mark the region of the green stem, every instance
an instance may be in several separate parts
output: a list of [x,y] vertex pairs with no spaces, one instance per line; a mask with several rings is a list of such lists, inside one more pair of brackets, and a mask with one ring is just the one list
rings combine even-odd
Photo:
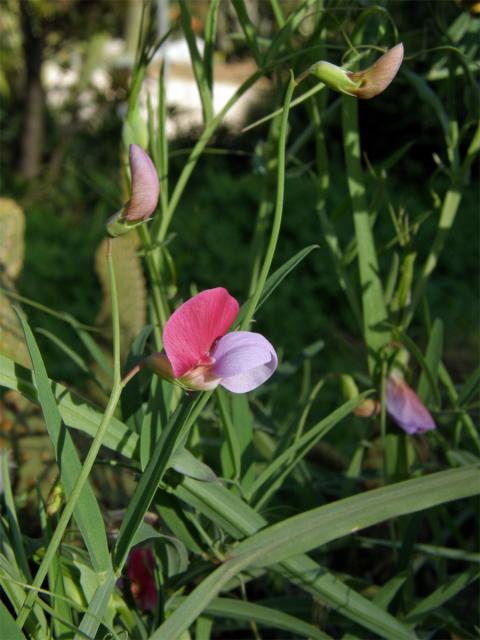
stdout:
[[257,71],[245,81],[228,101],[217,115],[209,122],[192,151],[178,179],[168,205],[168,209],[164,212],[158,233],[157,239],[160,243],[165,239],[171,220],[188,181],[197,163],[214,132],[222,121],[225,115],[244,93],[253,86],[262,75],[262,71]]
[[145,252],[145,259],[150,279],[154,314],[155,316],[155,341],[157,350],[161,350],[162,346],[162,335],[161,331],[165,325],[170,315],[170,311],[168,302],[165,296],[165,288],[162,280],[161,271],[161,265],[157,263],[149,247],[151,246],[151,236],[145,226],[140,226],[138,230]]
[[[107,257],[109,280],[111,292],[114,370],[113,387],[106,409],[99,427],[65,507],[32,584],[32,589],[27,596],[20,610],[17,621],[20,628],[24,625],[35,602],[40,588],[48,572],[49,567],[58,549],[83,488],[87,481],[103,441],[106,432],[114,413],[125,383],[121,380],[120,365],[120,327],[117,292],[110,241],[107,250]],[[127,376],[126,381],[130,380]]]
[[281,123],[279,142],[277,172],[277,190],[272,231],[261,271],[258,278],[255,291],[252,296],[241,325],[242,330],[247,329],[251,322],[266,281],[273,259],[279,235],[281,225],[283,210],[285,171],[285,154],[287,131],[289,109],[293,92],[296,85],[294,79],[292,72],[286,92]]

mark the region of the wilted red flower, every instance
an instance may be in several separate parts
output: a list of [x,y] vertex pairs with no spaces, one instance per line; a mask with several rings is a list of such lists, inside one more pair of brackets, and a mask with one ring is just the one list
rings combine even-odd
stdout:
[[154,561],[154,556],[151,548],[147,547],[135,547],[130,553],[127,562],[127,574],[130,581],[130,586],[132,595],[138,607],[143,610],[154,610],[156,606],[158,597],[153,571]]

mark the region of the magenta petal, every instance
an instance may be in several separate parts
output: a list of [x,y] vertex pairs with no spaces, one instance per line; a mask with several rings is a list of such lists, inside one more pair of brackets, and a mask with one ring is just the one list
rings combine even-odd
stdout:
[[255,389],[267,380],[274,372],[278,363],[276,353],[272,345],[260,334],[242,331],[238,331],[226,335],[219,340],[212,352],[215,362],[213,369],[214,374],[221,378],[220,384],[227,389],[236,393],[244,393]]
[[398,374],[394,372],[387,381],[387,411],[402,429],[411,435],[431,430],[437,428],[431,415],[416,394]]
[[160,188],[158,177],[155,167],[151,159],[142,148],[137,145],[131,144],[129,150],[129,160],[131,171],[131,196],[130,200],[126,206],[126,218],[130,221],[146,219],[153,213],[157,206]]
[[216,339],[222,337],[228,330],[238,314],[240,304],[223,288],[219,287],[201,292],[186,302],[177,309],[166,323],[163,335],[164,347],[173,369],[174,374],[177,378],[182,376],[198,364],[208,364],[208,355]]

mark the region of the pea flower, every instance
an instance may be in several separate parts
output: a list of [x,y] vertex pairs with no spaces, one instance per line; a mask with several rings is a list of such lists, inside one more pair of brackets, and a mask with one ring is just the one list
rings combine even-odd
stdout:
[[387,381],[386,396],[386,405],[387,411],[394,420],[404,431],[410,435],[421,433],[435,429],[436,425],[430,413],[413,390],[405,381],[397,370],[393,370]]
[[404,52],[403,44],[399,43],[379,58],[373,65],[362,71],[352,72],[326,61],[317,62],[309,68],[297,78],[297,83],[311,74],[336,91],[362,99],[370,99],[383,92],[389,85],[397,74],[403,60]]
[[122,209],[111,217],[107,223],[107,229],[111,236],[123,235],[148,219],[156,209],[159,197],[160,187],[157,172],[151,159],[141,147],[132,143],[129,148],[129,161],[131,173],[131,198]]
[[261,334],[245,331],[227,332],[237,317],[239,310],[239,303],[223,288],[219,287],[203,291],[184,303],[174,312],[165,325],[163,339],[166,356],[157,353],[146,359],[144,364],[163,377],[176,379],[187,388],[198,390],[212,389],[219,385],[234,393],[244,393],[255,389],[272,376],[278,364],[276,352],[271,344]]
[[143,610],[154,610],[156,606],[158,595],[152,567],[154,563],[154,558],[152,550],[148,547],[135,547],[130,553],[127,562],[127,574],[130,581],[130,587],[132,595],[138,607]]

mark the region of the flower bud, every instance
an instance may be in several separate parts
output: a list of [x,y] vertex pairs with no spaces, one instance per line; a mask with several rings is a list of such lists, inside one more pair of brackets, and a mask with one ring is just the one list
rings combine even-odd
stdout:
[[171,364],[166,355],[158,352],[152,354],[143,360],[142,365],[154,373],[167,380],[171,381],[175,379]]
[[365,70],[358,72],[348,72],[349,78],[360,86],[353,92],[358,98],[366,99],[370,99],[383,92],[389,85],[397,74],[403,60],[404,52],[403,44],[400,43],[388,51],[383,55],[371,66]]
[[[369,418],[377,415],[380,411],[380,406],[379,402],[370,398],[367,398],[359,405],[353,409],[354,415],[364,418]],[[351,400],[359,395],[359,390],[353,378],[347,374],[343,374],[341,377],[341,385],[343,397],[347,400]]]
[[431,415],[428,410],[411,387],[407,384],[398,370],[394,369],[387,380],[386,407],[389,414],[393,419],[404,431],[410,435],[421,433],[435,429],[436,425]]
[[403,60],[404,49],[401,42],[381,56],[373,65],[362,71],[352,72],[325,61],[320,61],[309,68],[297,78],[297,84],[308,75],[312,74],[330,88],[341,93],[363,99],[369,99],[383,92],[393,80],[397,73]]
[[129,160],[131,172],[131,197],[125,208],[126,217],[128,221],[145,220],[150,217],[157,207],[160,189],[158,177],[155,167],[150,157],[138,145],[132,144],[129,149]]
[[131,144],[129,150],[129,159],[131,174],[131,197],[126,205],[109,219],[107,223],[107,231],[111,236],[116,237],[127,233],[147,220],[155,210],[158,202],[160,187],[157,172],[151,159],[139,145]]
[[349,76],[348,72],[343,68],[326,61],[321,61],[314,64],[297,78],[296,82],[299,83],[306,77],[311,74],[317,78],[330,88],[344,94],[353,96],[358,87],[358,83],[354,82]]

